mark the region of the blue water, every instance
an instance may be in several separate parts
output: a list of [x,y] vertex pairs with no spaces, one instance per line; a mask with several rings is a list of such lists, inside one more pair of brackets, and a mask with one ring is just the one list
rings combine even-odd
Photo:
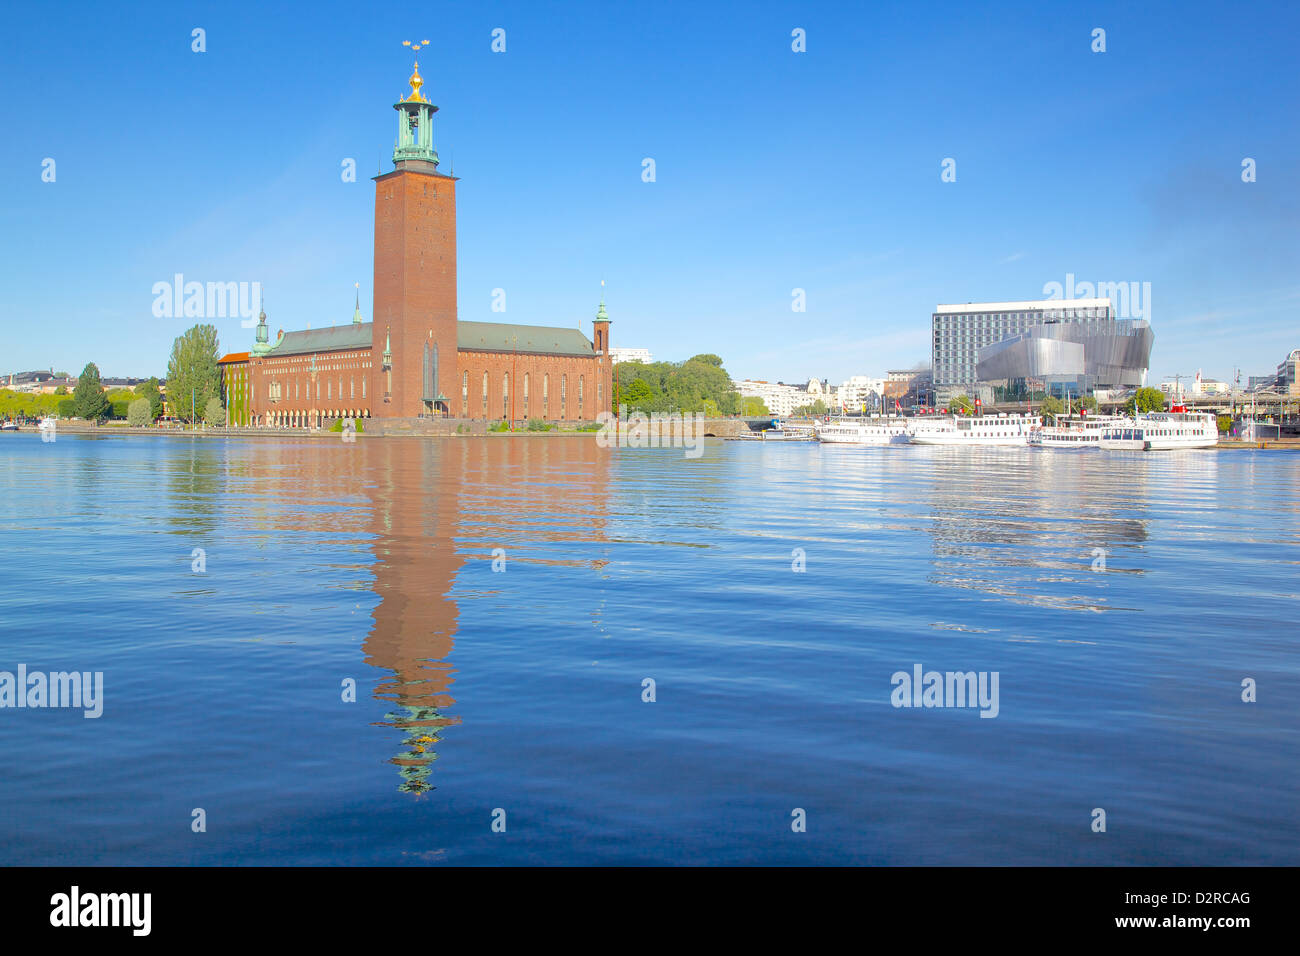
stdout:
[[[1150,453],[711,443],[696,461],[675,450],[602,450],[589,438],[199,440],[173,437],[60,437],[52,444],[24,434],[0,436],[0,669],[103,671],[105,704],[99,720],[68,709],[0,709],[0,863],[135,864],[841,863],[846,864],[1300,864],[1300,713],[1296,629],[1300,576],[1300,454],[1263,451]],[[892,674],[924,669],[999,673],[999,710],[893,707]],[[1257,702],[1242,702],[1242,679],[1257,681]],[[1106,811],[1106,832],[1092,832],[1094,807]]]

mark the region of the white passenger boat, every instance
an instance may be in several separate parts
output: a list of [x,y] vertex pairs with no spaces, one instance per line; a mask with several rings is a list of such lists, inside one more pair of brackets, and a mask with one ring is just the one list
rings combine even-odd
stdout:
[[1215,416],[1208,413],[1175,411],[1143,414],[1132,420],[1116,424],[1104,430],[1100,442],[1101,449],[1118,450],[1165,450],[1214,447],[1218,441],[1218,428]]
[[908,420],[900,416],[852,420],[839,420],[820,425],[817,430],[817,438],[821,443],[836,444],[881,445],[908,443]]
[[814,427],[809,425],[793,425],[786,423],[782,423],[770,429],[763,430],[760,434],[763,441],[810,441],[814,439]]
[[1025,416],[999,414],[1001,415],[941,417],[931,419],[915,418],[909,429],[909,441],[914,444],[933,445],[1005,446],[1026,445],[1031,428],[1039,424],[1039,419]]
[[1102,434],[1111,427],[1117,427],[1130,420],[1122,416],[1058,415],[1049,417],[1050,422],[1031,429],[1028,439],[1029,445],[1051,448],[1099,448]]

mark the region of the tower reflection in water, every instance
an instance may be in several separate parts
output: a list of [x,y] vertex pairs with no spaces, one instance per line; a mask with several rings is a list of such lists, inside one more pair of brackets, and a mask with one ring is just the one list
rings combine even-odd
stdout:
[[446,729],[460,724],[452,694],[456,671],[450,660],[460,624],[460,610],[452,595],[457,575],[468,562],[482,562],[486,574],[496,546],[507,548],[510,562],[600,566],[601,560],[549,560],[542,552],[556,543],[600,541],[610,453],[586,438],[537,437],[441,440],[385,439],[358,443],[366,495],[370,499],[374,586],[378,601],[363,648],[365,663],[392,672],[375,689],[375,697],[390,704],[382,725],[401,731],[401,749],[391,760],[403,777],[399,791],[418,794],[433,790],[432,769]]

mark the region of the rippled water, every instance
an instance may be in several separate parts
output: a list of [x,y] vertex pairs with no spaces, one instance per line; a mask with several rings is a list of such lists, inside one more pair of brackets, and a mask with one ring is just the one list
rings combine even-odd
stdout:
[[[602,450],[589,438],[200,440],[174,437],[97,438],[0,435],[0,669],[103,671],[106,704],[99,720],[68,710],[0,709],[2,863],[519,864],[614,863],[1300,863],[1296,622],[1300,584],[1300,454],[1267,451],[1154,453],[711,443],[696,461],[675,450]],[[1000,710],[892,707],[893,673],[926,670],[999,672]],[[1256,680],[1258,702],[1242,702],[1242,679]],[[1106,833],[1092,832],[1093,808],[1106,810]],[[194,809],[204,810],[207,832],[192,832]],[[792,831],[794,809],[806,813],[806,833]]]

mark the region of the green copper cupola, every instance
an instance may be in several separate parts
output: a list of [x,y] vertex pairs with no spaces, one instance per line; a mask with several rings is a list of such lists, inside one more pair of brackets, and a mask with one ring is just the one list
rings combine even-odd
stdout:
[[407,161],[419,161],[429,163],[436,167],[439,162],[438,155],[433,148],[432,127],[432,115],[438,111],[438,107],[429,102],[420,91],[423,81],[418,72],[417,61],[413,73],[409,80],[412,89],[407,97],[393,106],[399,112],[398,133],[393,159],[395,165]]
[[255,332],[255,342],[251,350],[253,355],[260,356],[267,354],[274,347],[268,342],[269,334],[264,307],[259,314],[259,320]]

